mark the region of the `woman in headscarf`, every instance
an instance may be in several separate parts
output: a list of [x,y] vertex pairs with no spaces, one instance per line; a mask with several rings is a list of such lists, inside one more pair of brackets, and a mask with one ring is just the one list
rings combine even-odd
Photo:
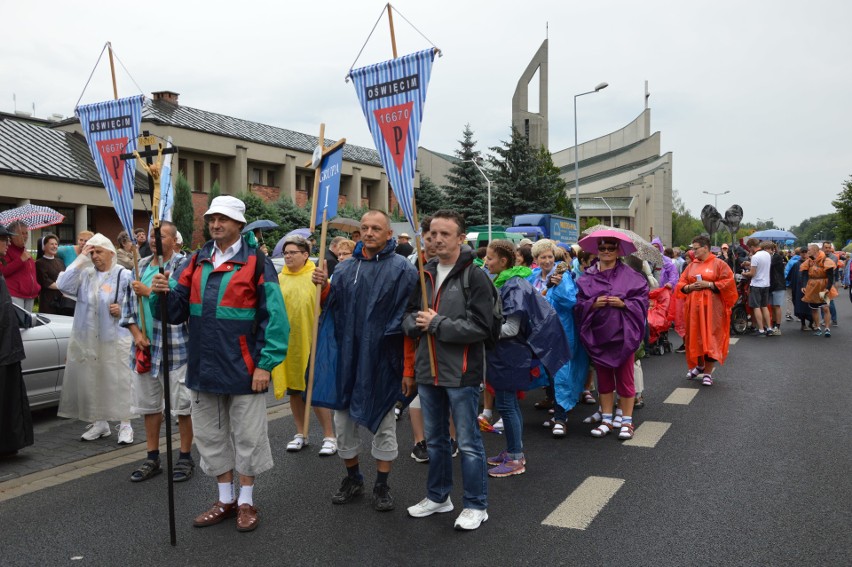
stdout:
[[58,416],[93,422],[82,436],[82,440],[89,441],[109,436],[111,432],[108,421],[120,421],[118,444],[132,444],[133,431],[129,421],[133,416],[130,409],[132,373],[127,363],[132,340],[130,332],[119,325],[122,301],[132,280],[131,272],[117,265],[115,248],[110,240],[101,234],[94,234],[83,247],[81,253],[58,278],[57,285],[62,293],[76,297],[73,331],[69,342]]
[[712,374],[716,363],[723,364],[727,356],[730,340],[730,324],[731,310],[738,297],[734,276],[727,263],[715,256],[710,250],[710,241],[707,236],[701,235],[693,238],[692,245],[694,260],[687,265],[682,274],[676,287],[676,296],[685,297],[684,309],[686,357],[689,370],[686,379],[701,379],[704,386],[713,386]]
[[[643,339],[648,302],[648,283],[646,277],[621,262],[619,256],[634,251],[633,245],[609,234],[592,233],[579,243],[586,249],[595,247],[599,260],[597,265],[590,267],[577,282],[579,292],[574,315],[580,329],[580,338],[596,370],[600,396],[601,424],[590,431],[593,437],[602,437],[617,429],[621,440],[632,439],[634,430],[632,415],[636,392],[634,384],[634,355]],[[620,420],[613,420],[615,390],[619,395]]]
[[[297,433],[287,446],[287,451],[294,452],[299,451],[308,444],[308,433],[304,427],[306,403],[302,396],[306,388],[305,376],[311,349],[311,332],[313,327],[315,303],[317,290],[311,279],[316,266],[309,258],[310,246],[308,241],[302,237],[294,235],[286,238],[283,250],[285,265],[279,275],[279,284],[290,323],[290,333],[287,356],[284,362],[272,371],[275,397],[281,399],[286,393],[289,397]],[[314,406],[314,412],[323,429],[324,439],[319,453],[322,457],[337,453],[337,445],[332,423],[331,410]]]

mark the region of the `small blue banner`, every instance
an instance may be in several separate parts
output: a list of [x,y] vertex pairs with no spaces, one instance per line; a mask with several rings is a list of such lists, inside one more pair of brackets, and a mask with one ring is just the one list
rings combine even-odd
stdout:
[[341,177],[343,151],[343,143],[338,148],[327,154],[322,158],[320,169],[320,178],[317,199],[316,219],[314,219],[314,225],[318,225],[322,223],[324,210],[327,221],[333,218],[337,215],[338,205],[338,199]]

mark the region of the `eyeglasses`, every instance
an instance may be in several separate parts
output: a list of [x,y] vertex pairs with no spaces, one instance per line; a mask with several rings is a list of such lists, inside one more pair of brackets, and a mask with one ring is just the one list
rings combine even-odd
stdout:
[[605,252],[614,252],[618,250],[618,246],[616,245],[600,245],[597,247],[598,251]]
[[283,256],[292,256],[300,254],[304,254],[307,252],[299,251],[285,251],[284,253],[283,251]]

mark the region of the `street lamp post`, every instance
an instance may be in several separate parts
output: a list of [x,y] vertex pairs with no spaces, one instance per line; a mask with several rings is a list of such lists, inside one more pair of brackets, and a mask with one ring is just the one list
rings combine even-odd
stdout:
[[613,210],[608,204],[604,197],[594,197],[595,199],[599,199],[603,201],[604,205],[609,209],[610,215],[610,225],[608,225],[612,228],[616,228],[614,226],[613,214]]
[[487,210],[488,222],[488,242],[492,242],[492,223],[491,182],[483,170],[479,165],[475,159],[461,160],[464,162],[471,162],[477,169],[486,181],[487,185],[487,198],[488,206]]
[[598,92],[608,86],[608,82],[600,82],[594,89],[594,90],[574,95],[574,124],[575,144],[574,148],[575,156],[575,214],[578,230],[579,232],[580,218],[579,193],[579,174],[578,139],[577,116],[577,98],[581,96]]
[[[717,193],[706,191],[702,191],[703,193],[714,196],[714,207],[718,212],[718,196],[723,195],[730,193],[730,189],[726,191]],[[717,243],[717,232],[714,232],[714,247]]]

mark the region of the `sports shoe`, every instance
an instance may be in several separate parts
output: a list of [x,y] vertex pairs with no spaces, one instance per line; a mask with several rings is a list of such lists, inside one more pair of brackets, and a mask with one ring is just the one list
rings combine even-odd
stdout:
[[340,489],[332,498],[332,503],[341,505],[349,502],[356,497],[362,495],[364,491],[364,484],[363,479],[357,479],[347,476],[343,480]]
[[765,334],[766,337],[776,336],[774,335],[776,334],[774,329],[766,329]]
[[426,517],[436,513],[444,513],[452,511],[454,507],[449,497],[442,503],[433,502],[427,498],[425,498],[417,504],[409,507],[407,509],[409,516],[417,518]]
[[81,439],[83,441],[91,441],[103,437],[107,437],[112,434],[109,425],[106,421],[98,421],[87,426],[87,431],[82,434]]
[[822,327],[818,327],[813,334],[813,336],[822,336],[823,332]]
[[824,333],[824,337],[826,338],[830,338],[831,336],[831,334],[830,329],[826,329]]
[[288,443],[286,447],[286,451],[291,452],[297,452],[309,444],[306,436],[302,434],[297,433],[292,440]]
[[488,470],[488,475],[495,478],[499,478],[522,474],[525,473],[525,460],[506,460],[501,464]]
[[394,499],[390,493],[390,487],[386,484],[379,484],[374,486],[372,499],[374,509],[378,511],[392,511],[395,507]]
[[488,515],[486,510],[477,510],[469,508],[465,508],[456,520],[454,526],[455,530],[474,530],[480,527],[480,525],[488,520]]
[[134,436],[132,427],[129,425],[119,425],[115,427],[119,431],[117,444],[128,445],[133,443]]
[[330,456],[335,454],[338,449],[337,445],[336,438],[332,437],[324,437],[322,445],[318,455],[323,456]]
[[401,401],[397,401],[394,406],[394,412],[395,418],[398,422],[402,414],[403,410],[403,405]]
[[773,329],[773,335],[776,336],[781,336],[782,334],[780,327],[777,327]]
[[451,439],[451,453],[453,458],[457,457],[459,454],[459,446],[456,440],[452,438]]
[[683,343],[674,351],[677,353],[685,353],[686,347],[685,348],[685,343]]
[[416,462],[421,463],[429,463],[429,458],[426,441],[424,440],[415,444],[412,451],[411,456]]
[[[486,460],[488,466],[494,467],[503,464],[508,458],[508,452],[505,450],[500,452],[497,456],[491,457]],[[524,456],[521,460],[523,464],[526,464],[526,460]]]
[[789,314],[786,315],[786,320],[788,321],[792,321],[795,319]]
[[497,431],[500,432],[504,431],[504,427],[503,418],[501,417],[498,421],[493,424],[493,428]]

